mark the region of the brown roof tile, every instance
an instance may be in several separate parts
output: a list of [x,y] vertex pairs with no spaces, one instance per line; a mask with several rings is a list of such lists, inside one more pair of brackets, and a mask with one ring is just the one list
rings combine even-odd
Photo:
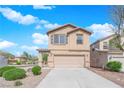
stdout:
[[37,49],[37,51],[42,52],[49,52],[51,50],[41,48],[39,49]]
[[76,31],[77,30],[82,30],[86,32],[87,33],[92,34],[92,32],[85,30],[87,29],[80,28],[76,28],[74,29],[69,31],[67,34],[69,34]]
[[77,26],[70,24],[65,24],[65,25],[58,27],[47,32],[47,35],[50,33],[55,31],[64,27],[71,26],[75,28],[68,33],[68,34],[75,31],[80,29],[84,31],[90,33],[88,34],[92,34],[93,33],[85,29],[77,27]]
[[71,24],[66,24],[61,26],[60,26],[54,29],[48,31],[47,34],[48,35],[50,33],[55,31],[64,27],[71,26],[75,28],[77,27]]

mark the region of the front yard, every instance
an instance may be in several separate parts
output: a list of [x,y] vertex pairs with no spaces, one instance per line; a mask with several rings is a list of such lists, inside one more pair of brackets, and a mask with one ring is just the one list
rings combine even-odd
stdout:
[[[8,81],[6,80],[2,77],[0,77],[0,87],[3,88],[32,88],[36,87],[43,78],[49,73],[50,69],[42,69],[42,73],[39,75],[33,75],[32,71],[30,70],[32,69],[30,69],[26,71],[26,77],[25,78],[12,81]],[[16,84],[14,83],[18,81],[22,83],[22,85],[18,86],[14,85]]]
[[100,75],[109,80],[110,80],[115,83],[121,86],[122,87],[124,87],[124,73],[118,72],[114,72],[106,70],[104,70],[100,68],[92,68],[92,67],[88,69],[94,72],[99,75]]

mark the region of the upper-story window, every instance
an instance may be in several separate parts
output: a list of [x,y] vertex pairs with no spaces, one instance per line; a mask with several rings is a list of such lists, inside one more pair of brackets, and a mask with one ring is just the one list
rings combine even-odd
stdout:
[[60,35],[60,44],[66,44],[66,36],[64,35]]
[[81,34],[77,34],[77,44],[82,44],[83,42],[83,35]]
[[51,44],[53,44],[53,35],[51,35]]
[[[56,34],[54,35],[53,36],[51,39],[51,43],[52,45],[54,43],[55,44],[66,44],[66,35],[62,34]],[[52,43],[52,40],[54,42]]]
[[103,49],[108,49],[108,43],[107,42],[103,42]]
[[59,35],[54,35],[54,44],[59,44]]

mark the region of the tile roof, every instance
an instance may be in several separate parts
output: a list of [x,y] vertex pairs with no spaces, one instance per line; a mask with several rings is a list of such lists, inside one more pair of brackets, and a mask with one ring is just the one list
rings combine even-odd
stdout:
[[77,27],[77,26],[70,24],[66,24],[62,26],[61,26],[47,32],[47,35],[50,33],[60,29],[64,27],[70,26],[75,28],[68,33],[68,34],[79,29],[89,33],[91,34],[93,33],[85,29]]

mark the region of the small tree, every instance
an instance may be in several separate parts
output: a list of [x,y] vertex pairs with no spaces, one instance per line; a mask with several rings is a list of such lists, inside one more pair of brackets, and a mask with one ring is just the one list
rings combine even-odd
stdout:
[[25,51],[24,51],[22,55],[20,56],[25,57],[29,60],[31,59],[31,55]]
[[48,54],[43,54],[42,59],[43,63],[47,64],[48,60]]
[[121,38],[123,36],[124,32],[124,6],[112,6],[110,10],[111,12],[110,11],[111,17],[111,19],[113,23],[114,27],[113,29],[112,27],[112,31],[115,33],[115,37],[111,40],[110,41],[110,46],[113,46],[119,49],[124,52],[124,43]]
[[38,60],[37,56],[32,55],[24,51],[22,55],[21,56],[26,58],[29,63],[33,63],[37,61]]

